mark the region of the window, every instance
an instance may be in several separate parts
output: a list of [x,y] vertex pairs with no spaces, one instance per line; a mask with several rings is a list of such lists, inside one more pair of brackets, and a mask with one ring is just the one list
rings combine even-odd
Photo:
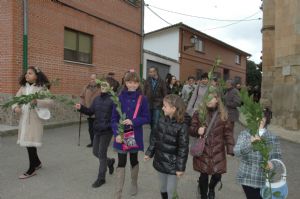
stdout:
[[228,80],[230,76],[230,72],[229,69],[223,69],[223,77],[224,81]]
[[93,36],[88,34],[66,28],[64,32],[64,60],[79,62],[83,63],[92,64],[92,44]]
[[240,64],[241,63],[241,59],[240,55],[236,55],[235,58],[235,62],[236,64]]
[[200,80],[201,78],[201,74],[202,76],[203,72],[201,69],[197,69],[196,72],[196,80]]
[[195,50],[198,51],[203,52],[204,50],[203,45],[203,41],[200,39],[196,39],[195,42]]

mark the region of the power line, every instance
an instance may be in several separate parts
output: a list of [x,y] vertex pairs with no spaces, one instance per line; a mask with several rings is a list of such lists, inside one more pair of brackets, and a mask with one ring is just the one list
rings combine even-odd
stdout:
[[241,22],[245,21],[245,19],[252,17],[258,13],[259,11],[251,15],[240,20],[236,22],[232,23],[222,26],[220,26],[216,27],[203,30],[203,31],[210,30],[218,29],[227,27],[233,25],[234,25]]
[[147,8],[155,15],[166,23],[170,25],[173,25],[167,21],[160,16],[150,8],[148,7],[150,6],[146,6],[146,8]]
[[[204,17],[192,15],[187,14],[183,13],[182,13],[175,11],[168,10],[154,6],[153,5],[145,4],[145,5],[147,8],[152,7],[159,10],[171,13],[180,15],[185,16],[197,18],[202,19],[208,20],[219,21],[239,21],[237,22],[244,21],[248,21],[259,20],[262,18],[250,19],[247,20],[243,19],[238,20],[234,19],[220,19],[214,18]],[[247,18],[249,18],[248,16]]]

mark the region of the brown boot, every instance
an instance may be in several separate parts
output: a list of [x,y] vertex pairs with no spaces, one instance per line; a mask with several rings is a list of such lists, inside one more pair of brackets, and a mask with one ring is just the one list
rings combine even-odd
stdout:
[[139,164],[138,164],[136,165],[132,168],[131,169],[131,186],[130,191],[132,196],[135,196],[137,193],[137,188],[138,190],[137,183],[139,168]]
[[125,174],[125,168],[119,167],[117,167],[116,170],[116,187],[115,192],[114,199],[121,199],[123,187],[124,186]]

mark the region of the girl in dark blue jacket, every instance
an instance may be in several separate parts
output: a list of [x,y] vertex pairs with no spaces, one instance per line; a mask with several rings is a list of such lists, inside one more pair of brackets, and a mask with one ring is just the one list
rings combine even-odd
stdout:
[[99,187],[105,183],[105,178],[107,167],[109,168],[109,173],[112,174],[114,170],[113,163],[114,165],[115,160],[107,157],[107,150],[113,135],[111,125],[111,119],[113,104],[111,97],[111,95],[107,92],[110,85],[106,82],[101,83],[101,94],[94,99],[92,104],[89,108],[84,106],[80,104],[75,104],[75,108],[80,111],[80,112],[90,116],[95,115],[94,127],[93,131],[94,135],[93,144],[93,153],[99,160],[100,164],[99,168],[98,177],[96,181],[91,186],[95,188]]
[[127,160],[127,154],[130,153],[131,173],[131,195],[137,195],[137,181],[139,169],[138,158],[138,151],[144,151],[143,134],[143,130],[142,125],[150,123],[150,118],[147,99],[142,94],[140,90],[140,78],[136,72],[127,72],[124,78],[125,86],[119,97],[119,100],[121,104],[121,111],[125,114],[127,119],[121,121],[125,126],[125,132],[129,129],[133,129],[133,133],[135,142],[135,147],[128,149],[124,149],[124,141],[123,137],[120,133],[124,132],[118,132],[118,125],[120,118],[115,105],[112,114],[112,126],[115,139],[113,147],[117,151],[118,155],[118,166],[116,170],[117,182],[115,192],[115,199],[120,199],[121,198],[125,177],[125,168]]

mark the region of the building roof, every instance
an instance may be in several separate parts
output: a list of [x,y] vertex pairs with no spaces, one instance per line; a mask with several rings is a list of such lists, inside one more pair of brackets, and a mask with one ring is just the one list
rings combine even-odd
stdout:
[[233,49],[233,50],[238,52],[247,56],[251,56],[252,55],[248,53],[239,49],[224,42],[206,34],[185,24],[181,22],[179,23],[169,26],[159,29],[155,30],[145,34],[145,36],[146,36],[161,32],[175,28],[181,28],[187,30],[191,32],[193,32],[198,35],[201,35],[202,37],[212,41],[221,45],[228,48]]

